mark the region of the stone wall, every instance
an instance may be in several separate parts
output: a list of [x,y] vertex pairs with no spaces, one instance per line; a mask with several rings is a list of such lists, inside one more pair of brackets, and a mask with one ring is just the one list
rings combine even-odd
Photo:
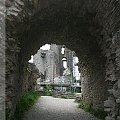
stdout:
[[34,63],[30,63],[29,62],[28,69],[30,72],[30,74],[28,78],[28,83],[25,85],[28,85],[28,91],[33,90],[35,90],[35,88],[37,84],[37,82],[36,82],[39,77],[40,79],[40,74],[38,69]]
[[4,17],[5,13],[4,14],[5,10],[4,12],[5,8],[4,4],[5,4],[4,2],[6,1],[2,0],[4,1],[0,1],[0,119],[3,120],[5,119],[5,15]]
[[106,110],[109,114],[107,118],[105,119],[108,120],[110,119],[113,120],[115,119],[118,120],[120,119],[120,88],[119,84],[120,80],[120,31],[116,32],[113,36],[108,42],[111,42],[111,44],[109,44],[108,49],[105,49],[109,52],[105,52],[108,54],[106,54],[107,58],[106,65],[106,81],[109,81],[110,87],[109,86],[108,91],[110,95],[106,101],[104,102],[105,108],[105,112]]
[[39,49],[35,55],[33,57],[33,61],[38,69],[39,69],[39,73],[42,73],[44,76],[45,72],[46,64],[47,60],[46,59],[46,55],[47,51],[45,50],[46,51]]
[[92,61],[91,62],[89,61],[90,63],[86,65],[81,66],[80,64],[80,68],[79,68],[83,79],[82,80],[82,86],[83,100],[88,103],[92,105],[94,109],[103,109],[104,107],[103,101],[106,100],[108,95],[107,90],[108,84],[105,80],[105,66],[104,66],[105,64],[102,57],[102,60],[101,58],[97,56],[93,59],[91,58]]
[[5,36],[7,37],[6,44],[7,49],[6,50],[6,113],[12,112],[13,113],[14,113],[15,107],[16,104],[15,104],[19,99],[21,95],[22,90],[21,92],[22,87],[21,84],[22,84],[22,80],[20,80],[22,77],[20,73],[20,70],[19,69],[23,67],[20,67],[19,58],[18,59],[19,50],[18,45],[16,40],[11,37]]
[[[13,0],[7,0],[7,16],[6,21],[7,25],[6,56],[6,71],[7,93],[7,98],[10,98],[9,103],[7,100],[7,106],[10,111],[15,108],[15,104],[12,103],[16,97],[16,103],[23,92],[24,87],[25,77],[23,70],[27,62],[32,54],[35,54],[39,47],[47,43],[64,44],[70,49],[76,52],[78,57],[80,61],[79,65],[81,73],[84,78],[83,95],[84,100],[90,104],[92,104],[94,108],[98,109],[100,106],[102,110],[104,101],[106,99],[105,105],[109,114],[109,118],[105,118],[111,120],[119,119],[119,96],[120,62],[120,50],[119,52],[120,45],[119,40],[120,42],[120,35],[119,31],[120,27],[120,2],[117,0],[90,0],[86,1],[82,0],[58,0],[60,1],[52,0],[29,1]],[[108,98],[107,88],[110,94]]]
[[57,45],[52,45],[50,49],[51,50],[43,50],[39,49],[37,53],[34,55],[33,60],[33,61],[36,65],[39,70],[39,72],[43,74],[44,76],[45,74],[45,79],[48,80],[50,80],[52,82],[54,78],[60,76],[59,61],[60,61],[59,58],[59,50]]

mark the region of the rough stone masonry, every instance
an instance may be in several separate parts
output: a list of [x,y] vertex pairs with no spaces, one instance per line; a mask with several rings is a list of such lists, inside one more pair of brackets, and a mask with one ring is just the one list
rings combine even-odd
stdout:
[[36,53],[40,46],[44,45],[46,43],[64,44],[70,49],[76,52],[78,57],[80,61],[79,68],[82,74],[83,80],[83,100],[87,102],[92,105],[96,109],[103,109],[108,112],[108,117],[107,115],[106,120],[120,120],[120,1],[118,0],[55,0],[6,0],[6,83],[7,90],[6,92],[7,96],[6,107],[11,116],[14,112],[16,104],[19,100],[22,94],[26,91],[24,88],[24,84],[26,80],[24,71],[27,69],[28,61],[31,55]]
[[3,10],[5,10],[4,1],[0,1],[0,119],[5,119],[5,21],[4,23],[5,19],[5,15],[4,17],[5,12],[4,14],[5,11]]

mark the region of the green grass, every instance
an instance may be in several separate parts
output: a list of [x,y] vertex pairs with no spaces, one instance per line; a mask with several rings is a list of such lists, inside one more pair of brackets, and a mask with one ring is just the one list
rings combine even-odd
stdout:
[[39,98],[39,94],[38,93],[34,91],[31,91],[29,92],[22,96],[22,97],[18,104],[17,104],[15,113],[12,119],[10,120],[21,120],[21,119],[23,116],[25,112],[25,111],[29,110],[30,107],[33,106],[38,99]]
[[105,118],[107,115],[107,113],[106,112],[101,110],[97,110],[93,109],[91,105],[88,104],[83,101],[82,100],[79,104],[79,108],[83,109],[83,110],[92,114],[98,118],[102,120],[105,120]]

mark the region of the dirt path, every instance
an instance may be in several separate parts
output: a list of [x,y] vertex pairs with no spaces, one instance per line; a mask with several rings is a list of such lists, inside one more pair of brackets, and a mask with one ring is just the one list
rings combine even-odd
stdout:
[[75,104],[73,99],[65,99],[55,98],[48,96],[41,96],[43,97],[39,98],[38,102],[27,112],[26,112],[24,117],[23,120],[99,120],[90,114],[88,113],[87,113],[82,110],[76,107],[79,105],[76,102]]

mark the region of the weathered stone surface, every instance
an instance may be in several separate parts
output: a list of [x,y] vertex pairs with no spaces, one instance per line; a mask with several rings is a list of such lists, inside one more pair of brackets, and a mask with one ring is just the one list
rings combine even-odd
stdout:
[[117,116],[117,120],[120,120],[120,116]]
[[111,97],[109,97],[108,100],[104,101],[104,106],[108,108],[113,107],[115,107],[115,102],[113,98]]
[[[24,83],[26,80],[26,78],[22,68],[26,67],[27,62],[30,58],[31,54],[35,54],[39,47],[46,43],[64,44],[70,49],[76,52],[79,59],[79,67],[83,77],[83,99],[97,109],[99,108],[103,109],[103,101],[107,99],[108,95],[107,89],[111,90],[110,96],[116,101],[119,98],[119,92],[120,68],[120,20],[120,2],[116,0],[90,0],[88,5],[88,1],[78,0],[58,0],[60,1],[52,0],[36,0],[26,1],[10,0],[7,4],[7,16],[6,20],[7,30],[7,37],[6,44],[7,48],[6,57],[7,71],[6,69],[7,77],[7,90],[16,96],[15,104],[19,98],[26,89]],[[117,112],[119,108],[115,108],[113,106],[118,106],[117,102],[112,106],[110,103],[109,108],[113,108],[111,112],[109,117],[105,118],[108,120],[114,120],[115,113],[119,117],[120,113]],[[11,94],[10,94],[11,102],[15,98],[11,98]],[[15,109],[15,107],[12,108]]]
[[116,98],[116,103],[120,104],[120,96],[117,100]]
[[28,83],[25,85],[28,85],[28,90],[35,90],[35,86],[37,85],[37,81],[36,83],[37,80],[40,76],[39,70],[38,69],[35,65],[34,63],[29,63],[28,67],[30,74],[28,78]]
[[0,120],[4,120],[5,118],[5,8],[4,4],[5,4],[4,2],[6,1],[2,0],[4,1],[0,1]]
[[120,90],[120,80],[118,80],[118,87]]
[[115,120],[115,118],[110,118],[112,117],[108,116],[107,115],[106,120]]

